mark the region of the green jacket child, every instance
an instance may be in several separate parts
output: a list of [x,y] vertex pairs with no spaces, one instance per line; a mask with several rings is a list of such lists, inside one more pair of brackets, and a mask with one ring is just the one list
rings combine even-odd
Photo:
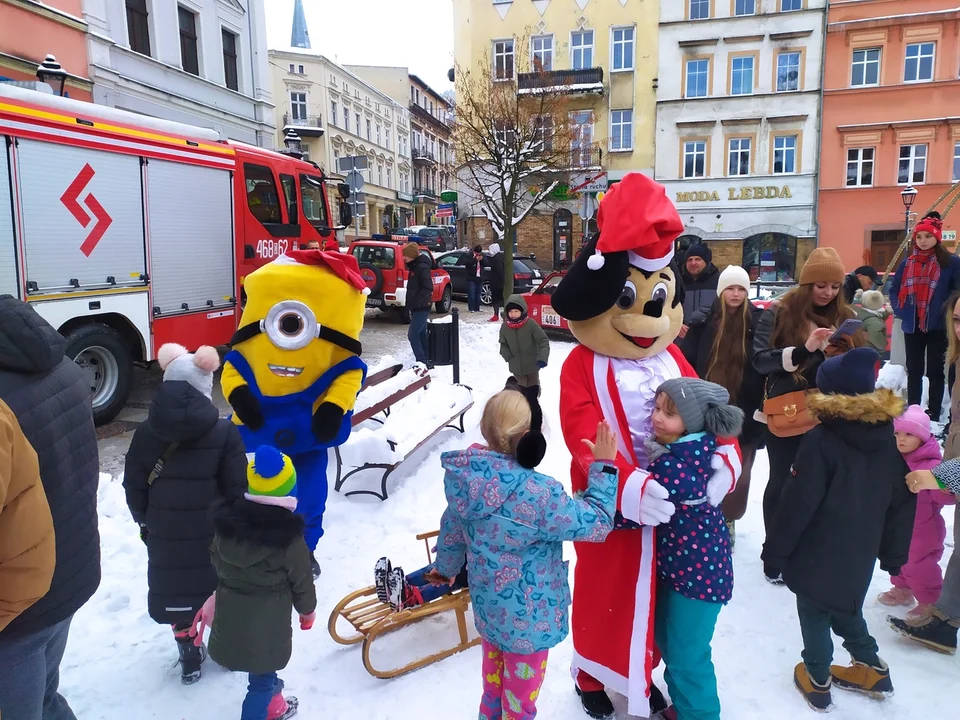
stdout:
[[509,297],[505,306],[504,320],[500,332],[500,354],[508,364],[509,369],[522,387],[539,386],[539,370],[546,367],[549,359],[550,345],[548,337],[540,326],[528,318],[528,306],[522,296],[515,294]]
[[887,350],[887,333],[885,321],[888,314],[884,308],[884,297],[880,291],[865,291],[861,297],[861,307],[856,308],[857,316],[863,323],[863,329],[870,344],[881,354]]

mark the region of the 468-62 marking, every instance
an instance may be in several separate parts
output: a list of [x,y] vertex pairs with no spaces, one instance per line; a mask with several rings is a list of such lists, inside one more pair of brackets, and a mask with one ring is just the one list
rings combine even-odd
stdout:
[[285,253],[289,248],[290,241],[286,239],[266,239],[257,242],[256,251],[256,255],[261,258],[269,259],[273,259]]

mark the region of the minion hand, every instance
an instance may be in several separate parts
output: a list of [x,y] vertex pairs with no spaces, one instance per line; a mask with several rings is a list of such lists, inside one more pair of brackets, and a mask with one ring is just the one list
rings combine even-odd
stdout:
[[312,421],[312,431],[317,440],[322,443],[326,443],[331,441],[337,436],[343,419],[344,413],[340,407],[330,402],[323,402],[318,407],[314,413]]
[[255,431],[261,429],[264,424],[264,417],[258,401],[250,389],[247,385],[241,385],[234,390],[228,398],[228,402],[235,412],[242,423],[250,429]]

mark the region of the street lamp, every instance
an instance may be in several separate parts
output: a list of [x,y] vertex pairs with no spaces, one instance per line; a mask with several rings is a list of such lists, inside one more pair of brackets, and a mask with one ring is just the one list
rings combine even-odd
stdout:
[[300,137],[292,127],[291,129],[286,130],[283,142],[287,153],[301,157],[302,157],[302,142]]
[[63,94],[67,73],[57,61],[53,54],[48,54],[42,63],[38,66],[36,74],[40,82],[50,85],[56,95],[62,96]]
[[902,202],[905,208],[905,238],[909,236],[910,222],[910,211],[916,199],[918,192],[912,185],[908,185],[901,193]]

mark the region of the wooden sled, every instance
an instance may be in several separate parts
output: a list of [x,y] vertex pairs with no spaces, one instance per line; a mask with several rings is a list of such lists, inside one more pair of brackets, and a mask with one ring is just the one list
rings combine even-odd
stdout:
[[[461,589],[418,607],[397,612],[377,598],[375,586],[370,586],[347,595],[333,610],[328,621],[328,630],[333,640],[342,645],[353,645],[362,642],[362,659],[364,667],[372,676],[383,679],[390,679],[411,672],[449,657],[479,644],[482,638],[468,639],[466,612],[470,605],[470,597],[468,588]],[[425,619],[451,610],[456,613],[460,643],[455,646],[391,670],[380,670],[374,667],[370,655],[370,649],[376,639],[393,631]],[[415,536],[425,543],[429,563],[434,561],[429,542],[439,536],[438,530]],[[337,626],[339,619],[346,620],[356,632],[344,636],[339,633]]]

